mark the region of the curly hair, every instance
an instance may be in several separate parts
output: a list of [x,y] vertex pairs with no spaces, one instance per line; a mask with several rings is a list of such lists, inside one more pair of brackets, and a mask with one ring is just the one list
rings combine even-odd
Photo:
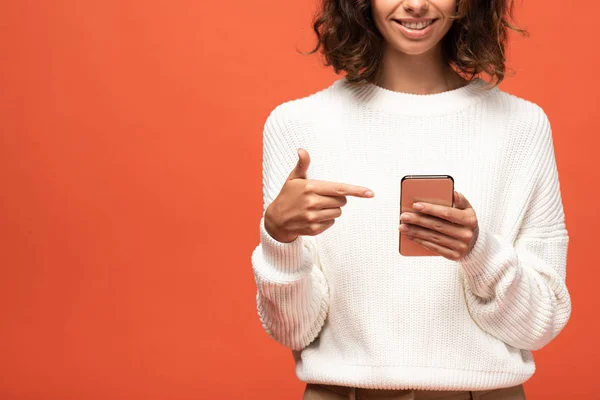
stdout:
[[[505,47],[509,28],[526,36],[528,32],[512,24],[514,0],[457,0],[456,14],[448,17],[453,19],[453,24],[442,40],[443,55],[449,66],[469,80],[483,73],[490,76],[492,85],[497,85],[504,79],[506,70]],[[371,0],[322,0],[322,5],[313,18],[313,29],[317,37],[316,47],[303,55],[311,55],[320,49],[324,57],[324,65],[333,67],[336,74],[345,70],[347,80],[352,83],[358,83],[363,80],[372,81],[377,78],[383,53],[384,39],[373,21],[371,6]]]

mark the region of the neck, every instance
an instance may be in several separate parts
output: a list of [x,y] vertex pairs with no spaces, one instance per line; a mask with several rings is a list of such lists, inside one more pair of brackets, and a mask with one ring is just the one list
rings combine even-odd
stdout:
[[427,53],[412,55],[400,52],[387,46],[384,52],[379,74],[375,84],[392,91],[416,94],[434,94],[458,88],[463,86],[468,82],[459,75],[445,62],[441,46],[437,46]]

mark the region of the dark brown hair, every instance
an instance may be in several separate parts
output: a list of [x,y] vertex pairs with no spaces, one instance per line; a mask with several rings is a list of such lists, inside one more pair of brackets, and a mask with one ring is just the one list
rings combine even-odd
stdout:
[[[449,17],[455,21],[442,40],[443,53],[448,64],[456,71],[469,80],[483,73],[490,77],[492,85],[500,83],[504,78],[506,70],[505,48],[508,29],[527,35],[527,31],[517,27],[510,22],[513,18],[513,0],[457,0],[456,14]],[[324,58],[324,65],[333,67],[335,72],[346,71],[348,82],[357,83],[363,80],[374,81],[380,71],[380,63],[383,52],[384,39],[373,21],[371,6],[371,0],[322,0],[322,5],[313,18],[313,29],[317,37],[316,47],[303,55],[314,54],[320,47]]]

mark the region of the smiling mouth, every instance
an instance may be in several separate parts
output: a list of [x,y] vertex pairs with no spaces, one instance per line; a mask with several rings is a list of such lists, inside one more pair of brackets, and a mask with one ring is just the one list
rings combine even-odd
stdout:
[[409,29],[414,30],[423,30],[437,21],[437,18],[432,20],[420,22],[409,22],[397,20],[393,20],[397,23]]

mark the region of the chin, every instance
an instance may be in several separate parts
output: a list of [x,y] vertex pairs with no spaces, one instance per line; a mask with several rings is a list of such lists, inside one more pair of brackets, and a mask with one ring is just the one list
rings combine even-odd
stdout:
[[399,44],[396,43],[391,46],[394,50],[408,55],[421,55],[432,51],[436,44],[426,43],[421,43]]

